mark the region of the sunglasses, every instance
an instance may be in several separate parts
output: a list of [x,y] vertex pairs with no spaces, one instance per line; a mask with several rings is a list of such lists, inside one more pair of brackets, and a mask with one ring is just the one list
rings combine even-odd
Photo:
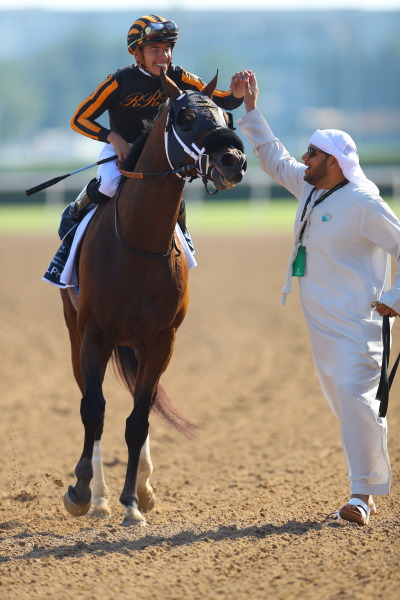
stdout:
[[328,157],[329,155],[329,154],[319,149],[312,146],[308,146],[307,151],[308,154],[311,159],[314,156],[318,153],[322,153],[327,155]]
[[155,22],[150,24],[145,27],[141,35],[142,38],[148,40],[158,37],[164,34],[167,34],[177,36],[179,31],[179,30],[175,22],[171,21],[165,21],[167,22],[159,23]]

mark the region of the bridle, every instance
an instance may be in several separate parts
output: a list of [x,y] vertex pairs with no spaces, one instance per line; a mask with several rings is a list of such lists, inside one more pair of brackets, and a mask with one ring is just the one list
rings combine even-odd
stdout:
[[[195,91],[188,90],[182,93],[178,98],[169,100],[169,107],[164,134],[164,141],[166,157],[171,167],[170,171],[160,173],[127,171],[119,169],[121,174],[126,177],[142,179],[156,177],[166,177],[174,174],[183,179],[189,179],[189,183],[197,178],[201,178],[208,194],[215,195],[219,190],[210,191],[207,184],[211,181],[210,172],[210,159],[204,147],[198,147],[208,134],[219,129],[228,129],[223,111],[203,95]],[[194,126],[187,131],[177,125],[179,115],[188,109],[195,113]],[[194,162],[185,164],[189,156]]]
[[[205,146],[200,147],[207,135],[219,129],[228,129],[223,111],[202,94],[194,91],[185,91],[175,99],[170,99],[164,134],[165,153],[172,170],[165,172],[138,172],[119,169],[122,175],[129,178],[142,179],[175,175],[182,179],[189,179],[189,183],[197,178],[201,178],[208,194],[213,195],[217,193],[217,188],[214,192],[209,191],[207,183],[211,180],[209,155],[206,153]],[[126,249],[138,255],[154,258],[164,258],[169,257],[174,249],[180,254],[174,235],[170,250],[164,254],[156,254],[134,249],[122,238],[118,213],[118,202],[121,186],[117,193],[115,205],[115,230],[117,237]],[[185,164],[189,156],[194,162]]]

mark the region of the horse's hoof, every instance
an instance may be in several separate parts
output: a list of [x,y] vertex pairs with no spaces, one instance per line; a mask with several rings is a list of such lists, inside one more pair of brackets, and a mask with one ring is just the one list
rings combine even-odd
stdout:
[[138,503],[140,511],[146,513],[150,512],[156,504],[156,496],[152,488],[148,489],[138,490],[138,495],[139,501]]
[[127,527],[136,526],[142,527],[146,526],[146,521],[139,511],[138,509],[129,507],[126,510],[126,514],[123,520],[122,525],[123,527]]
[[91,514],[93,517],[103,519],[107,519],[111,518],[111,511],[108,505],[106,504],[100,504],[102,505],[95,506]]
[[77,517],[85,515],[89,511],[91,506],[91,502],[84,504],[75,504],[71,499],[68,492],[64,496],[64,505],[67,511],[73,516]]

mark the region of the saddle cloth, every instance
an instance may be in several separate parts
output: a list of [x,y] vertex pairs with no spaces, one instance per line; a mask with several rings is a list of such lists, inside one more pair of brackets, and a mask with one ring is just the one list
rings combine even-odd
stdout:
[[[79,285],[78,278],[78,274],[76,260],[76,254],[87,226],[99,206],[95,206],[83,219],[79,225],[75,234],[70,253],[60,278],[60,282],[67,287],[74,287]],[[197,263],[190,250],[188,245],[178,224],[176,223],[175,232],[181,243],[185,253],[188,263],[189,270],[197,266]]]

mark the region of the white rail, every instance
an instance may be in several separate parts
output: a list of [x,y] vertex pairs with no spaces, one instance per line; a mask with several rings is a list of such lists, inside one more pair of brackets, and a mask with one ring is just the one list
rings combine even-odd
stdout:
[[[25,173],[21,174],[15,173],[0,174],[0,195],[11,193],[21,192],[64,173],[44,172]],[[251,201],[267,201],[271,199],[271,191],[274,186],[279,187],[269,176],[256,167],[250,168],[243,181],[243,185],[250,188],[244,195]],[[59,205],[65,203],[65,193],[73,191],[77,193],[88,183],[91,176],[84,172],[67,178],[53,186],[44,190],[46,204]],[[367,176],[380,187],[390,188],[393,200],[400,201],[400,166],[371,166],[364,169]],[[186,186],[185,197],[190,201],[203,201],[203,186],[199,179]],[[29,202],[34,202],[34,196],[30,196]]]

